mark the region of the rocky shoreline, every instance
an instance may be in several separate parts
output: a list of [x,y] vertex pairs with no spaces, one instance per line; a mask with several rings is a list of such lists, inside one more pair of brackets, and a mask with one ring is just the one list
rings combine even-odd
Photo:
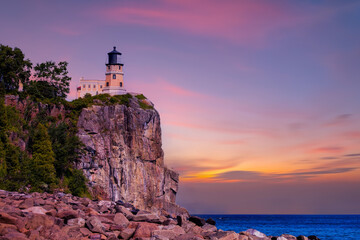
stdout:
[[94,201],[87,198],[82,198],[60,192],[52,194],[46,193],[22,193],[0,190],[0,240],[15,239],[21,240],[28,239],[34,240],[51,239],[90,239],[94,240],[103,239],[116,240],[114,239],[165,240],[171,239],[184,240],[194,239],[229,240],[318,240],[316,236],[293,236],[285,234],[278,236],[268,236],[256,230],[252,229],[238,233],[231,231],[223,231],[216,228],[214,220],[210,219],[205,220],[196,216],[191,216],[185,212],[181,215],[175,215],[162,210],[160,214],[137,209],[133,205],[119,201],[98,200]]

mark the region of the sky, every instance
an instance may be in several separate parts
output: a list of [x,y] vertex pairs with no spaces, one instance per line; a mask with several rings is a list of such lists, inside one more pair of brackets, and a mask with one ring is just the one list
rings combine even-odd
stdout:
[[107,53],[115,46],[123,55],[125,87],[128,91],[142,93],[154,103],[161,116],[162,134],[166,165],[180,173],[180,186],[176,203],[185,207],[193,214],[360,214],[360,9],[360,1],[304,0],[299,1],[281,0],[134,0],[110,1],[81,0],[75,1],[13,0],[2,2],[0,9],[0,43],[21,49],[33,63],[51,61],[68,61],[72,81],[69,99],[75,98],[75,89],[81,76],[87,79],[104,79]]

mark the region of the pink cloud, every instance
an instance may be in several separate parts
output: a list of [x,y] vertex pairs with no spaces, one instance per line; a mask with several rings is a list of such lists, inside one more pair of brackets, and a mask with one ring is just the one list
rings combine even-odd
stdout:
[[[288,29],[299,29],[305,26],[312,26],[317,22],[329,19],[337,13],[348,9],[350,4],[345,4],[341,7],[336,8],[304,3],[296,5],[290,4],[286,1],[237,1],[193,0],[171,1],[158,0],[154,1],[150,4],[133,2],[129,3],[113,4],[109,7],[95,6],[85,11],[85,14],[111,24],[128,24],[139,25],[174,31],[181,31],[187,33],[226,39],[238,44],[249,44],[255,46],[260,46],[267,43],[270,35],[278,37],[279,30]],[[318,14],[311,14],[314,12]]]
[[345,138],[360,139],[360,131],[349,131],[344,133],[341,135],[345,137]]
[[346,149],[344,147],[336,146],[325,146],[327,147],[322,147],[314,148],[309,151],[312,153],[318,153],[322,154],[320,153],[332,154],[336,154],[344,152]]
[[92,10],[87,13],[112,23],[129,24],[140,25],[185,32],[193,34],[210,36],[224,38],[237,43],[262,43],[266,40],[266,36],[279,28],[288,27],[298,20],[299,14],[295,15],[294,10],[284,7],[285,4],[279,4],[267,2],[243,1],[234,2],[232,1],[220,1],[185,0],[181,1],[159,1],[152,5],[127,4],[125,7],[124,4],[107,7],[98,7]]

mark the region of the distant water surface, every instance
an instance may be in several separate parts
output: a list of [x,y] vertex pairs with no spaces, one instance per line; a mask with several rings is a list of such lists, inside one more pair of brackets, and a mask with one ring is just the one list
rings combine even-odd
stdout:
[[216,225],[218,229],[227,230],[231,230],[237,232],[244,231],[251,228],[255,229],[267,235],[278,236],[285,233],[296,236],[303,235],[307,236],[311,235],[315,235],[322,240],[360,240],[360,215],[196,215],[206,219],[210,217],[216,221]]

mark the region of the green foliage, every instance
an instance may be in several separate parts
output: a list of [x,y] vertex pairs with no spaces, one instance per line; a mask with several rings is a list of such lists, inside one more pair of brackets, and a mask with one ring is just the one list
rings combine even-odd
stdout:
[[6,151],[4,147],[4,144],[1,140],[0,142],[0,179],[4,178],[7,174],[7,170],[6,159],[5,160],[6,155]]
[[30,72],[31,70],[32,64],[29,59],[24,59],[24,55],[22,51],[18,48],[11,49],[11,47],[0,44],[0,82],[2,86],[6,92],[15,92],[18,90],[20,82],[26,84],[28,81],[31,74]]
[[57,102],[59,97],[57,95],[56,97],[57,88],[49,83],[48,81],[43,81],[39,80],[41,81],[30,81],[28,85],[24,86],[24,91],[34,100],[38,102],[48,103]]
[[51,186],[55,184],[56,180],[56,173],[54,165],[55,161],[55,155],[52,149],[50,138],[48,134],[47,129],[43,124],[39,123],[36,128],[34,133],[32,149],[33,153],[32,161],[33,169],[37,169],[34,175],[33,183],[35,188],[38,188],[47,185]]
[[147,98],[142,94],[139,94],[135,96],[138,100],[138,103],[141,108],[145,110],[148,109],[153,109],[153,106],[149,105],[146,101]]
[[26,124],[25,120],[21,117],[19,113],[14,107],[10,106],[6,106],[6,110],[7,126],[7,130],[21,135],[23,128]]
[[86,184],[86,179],[81,170],[74,169],[70,169],[69,173],[68,184],[69,189],[73,195],[80,196],[84,196],[88,195],[88,192]]
[[143,94],[140,94],[135,96],[138,100],[143,100],[147,99]]
[[0,140],[0,179],[4,178],[6,176],[7,172],[6,159],[5,160],[6,155],[6,151],[4,147],[4,142],[3,144]]
[[54,164],[58,178],[62,178],[65,174],[67,170],[71,168],[73,163],[77,161],[79,158],[80,151],[78,150],[81,148],[82,144],[78,137],[76,135],[76,131],[70,128],[66,123],[62,122],[57,126],[53,123],[49,128],[49,134],[51,139],[52,145],[55,155],[55,160]]
[[6,133],[8,125],[7,115],[6,112],[6,108],[4,103],[4,99],[0,97],[0,141],[4,143],[6,143],[7,139]]
[[112,101],[114,102],[112,103],[116,104],[120,104],[124,105],[129,106],[130,100],[132,97],[132,95],[128,93],[124,95],[116,95],[110,98],[116,99]]
[[40,83],[42,89],[45,90],[43,97],[48,98],[61,98],[65,99],[69,91],[69,87],[71,79],[68,75],[67,64],[69,63],[65,62],[60,62],[57,64],[51,61],[44,62],[46,63],[37,64],[34,68],[35,72],[34,76]]
[[142,100],[139,100],[138,102],[140,107],[145,110],[148,109],[153,109],[153,106],[152,106],[148,104]]
[[91,107],[93,105],[111,105],[120,104],[124,105],[129,106],[132,95],[130,94],[111,96],[108,94],[101,94],[93,96],[89,95],[91,94],[86,94],[83,98],[79,98],[74,100],[71,102],[66,102],[64,103],[65,107],[67,110],[72,110],[68,113],[67,117],[73,120],[74,120],[75,123],[77,119],[83,108]]

